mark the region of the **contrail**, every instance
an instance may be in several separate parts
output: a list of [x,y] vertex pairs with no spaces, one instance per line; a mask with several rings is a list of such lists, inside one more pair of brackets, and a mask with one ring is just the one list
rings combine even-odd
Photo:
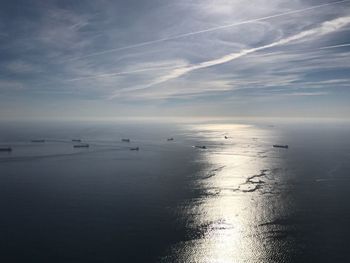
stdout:
[[262,21],[270,19],[284,16],[299,13],[308,11],[328,6],[342,3],[350,1],[350,0],[342,0],[340,1],[332,2],[319,5],[313,6],[307,8],[290,11],[273,15],[263,17],[239,22],[231,24],[216,27],[208,28],[203,30],[181,34],[170,37],[163,38],[155,40],[143,42],[137,44],[116,48],[93,53],[83,56],[81,56],[69,59],[66,61],[72,61],[90,57],[101,55],[114,52],[130,49],[141,47],[162,42],[166,41],[175,40],[204,33],[220,30],[237,26],[250,23]]
[[[112,73],[108,73],[96,75],[92,75],[84,77],[74,78],[65,80],[65,82],[72,82],[89,79],[105,78],[123,75],[145,72],[150,71],[167,69],[174,70],[179,69],[184,67],[182,66],[163,66],[158,67],[146,68],[143,69],[127,71],[123,71]],[[308,49],[296,50],[299,52],[307,52],[321,50],[326,49],[330,49],[350,46],[350,43],[346,44],[344,44],[329,46],[322,47],[315,50],[315,49]],[[272,52],[264,55],[274,55],[275,53],[276,52]]]
[[[278,46],[287,44],[291,42],[304,39],[315,35],[320,36],[333,32],[349,24],[350,22],[350,16],[345,16],[347,17],[342,17],[332,20],[324,22],[318,27],[312,29],[306,30],[296,34],[289,37],[284,38],[272,43],[262,46],[254,48],[248,49],[244,49],[237,53],[232,53],[219,58],[203,62],[185,67],[179,68],[172,71],[167,75],[161,77],[157,79],[153,82],[138,89],[145,89],[180,77],[192,71],[226,63],[230,62],[246,55],[259,51]],[[119,96],[119,94],[116,92],[109,98],[112,99]]]
[[334,48],[345,47],[350,46],[350,43],[346,43],[348,44],[342,44],[330,46],[322,47],[319,49],[330,49]]
[[[89,79],[104,78],[112,77],[121,75],[125,75],[129,74],[138,73],[156,70],[170,69],[171,70],[184,70],[184,66],[162,66],[158,67],[146,68],[142,69],[129,71],[123,71],[112,73],[108,73],[96,75],[91,75],[89,76],[70,79],[65,80],[65,82],[72,82]],[[308,50],[310,49],[296,50],[299,52],[307,52],[320,50],[337,48],[350,46],[350,43],[345,43],[347,44],[342,44],[329,46],[321,47],[317,49],[316,49]],[[262,49],[269,48],[264,46],[262,47],[256,49]],[[272,52],[272,53],[268,54],[271,55],[276,54]],[[243,54],[237,53],[241,55],[238,56],[244,55],[246,55],[242,53]],[[247,51],[245,51],[249,53],[253,52]],[[255,50],[254,52],[258,50],[253,49]],[[189,68],[186,69],[189,70]]]
[[65,80],[65,82],[72,82],[89,79],[103,78],[129,74],[144,72],[149,71],[167,69],[174,69],[179,68],[184,66],[173,67],[175,66],[164,66],[162,67],[158,67],[146,68],[137,70],[129,71],[124,71],[112,73],[108,73],[96,75],[91,75],[89,76],[76,78]]

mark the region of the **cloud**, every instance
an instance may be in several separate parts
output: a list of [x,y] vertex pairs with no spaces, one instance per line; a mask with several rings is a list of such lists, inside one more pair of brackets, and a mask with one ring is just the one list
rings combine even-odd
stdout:
[[151,45],[167,41],[180,39],[201,34],[230,28],[238,26],[276,18],[283,17],[289,15],[301,13],[321,8],[333,5],[342,3],[349,2],[350,0],[342,0],[340,1],[332,2],[313,6],[301,9],[289,11],[277,14],[262,17],[238,22],[230,24],[209,28],[193,32],[186,33],[177,35],[144,42],[139,43],[122,47],[115,48],[92,53],[86,55],[70,58],[69,61],[97,56],[115,52],[120,51],[142,47]]
[[38,73],[43,71],[41,67],[37,65],[32,64],[22,60],[16,60],[12,61],[5,66],[11,73],[19,74],[26,73]]
[[350,43],[347,43],[345,44],[334,45],[330,46],[322,47],[319,49],[329,49],[342,47],[346,47],[350,46]]
[[[244,49],[238,52],[228,54],[219,58],[207,61],[202,62],[197,64],[175,69],[168,74],[163,76],[159,78],[147,85],[141,87],[141,89],[148,88],[180,77],[193,71],[210,67],[230,62],[237,59],[252,53],[274,47],[288,44],[295,41],[307,39],[311,37],[319,37],[331,33],[340,29],[350,23],[350,16],[337,18],[329,21],[324,22],[318,27],[300,32],[296,34],[279,40],[269,44],[254,48],[248,49]],[[118,92],[109,97],[112,98],[119,96],[119,92]]]
[[290,93],[282,94],[282,96],[322,96],[330,94],[327,92],[293,92],[295,93]]
[[23,85],[22,83],[18,81],[4,80],[0,80],[0,89],[4,91],[18,91],[23,89]]

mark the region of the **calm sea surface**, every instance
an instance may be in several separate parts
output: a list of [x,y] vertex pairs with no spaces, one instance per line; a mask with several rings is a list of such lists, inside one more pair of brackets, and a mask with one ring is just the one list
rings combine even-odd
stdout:
[[[11,146],[12,152],[0,152],[0,262],[228,262],[350,262],[350,125],[339,122],[327,123],[280,123],[271,121],[267,123],[197,123],[193,124],[121,123],[0,123],[0,147]],[[73,138],[89,144],[90,148],[74,148]],[[272,144],[288,144],[290,149],[272,148]],[[34,139],[45,139],[44,143],[30,141]],[[122,138],[130,138],[130,143],[121,141]],[[192,146],[206,146],[205,150]],[[139,151],[130,151],[135,147],[139,147]]]

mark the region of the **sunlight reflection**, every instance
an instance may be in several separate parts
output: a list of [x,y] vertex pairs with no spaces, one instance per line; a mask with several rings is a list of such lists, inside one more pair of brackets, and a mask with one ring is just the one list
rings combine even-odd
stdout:
[[208,150],[201,152],[201,162],[205,164],[206,169],[202,170],[195,182],[195,188],[202,192],[201,198],[184,210],[194,219],[188,226],[194,229],[200,229],[203,233],[200,238],[188,242],[185,246],[183,255],[186,262],[253,262],[266,257],[263,244],[256,233],[256,227],[264,213],[260,210],[264,207],[264,200],[259,191],[266,179],[262,179],[269,167],[269,162],[258,153],[265,147],[261,140],[267,137],[266,131],[260,130],[248,125],[200,125],[192,128],[197,132],[198,139],[209,144]]

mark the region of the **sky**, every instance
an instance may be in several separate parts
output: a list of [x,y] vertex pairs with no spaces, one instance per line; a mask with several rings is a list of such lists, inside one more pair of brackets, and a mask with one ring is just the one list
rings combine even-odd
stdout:
[[85,1],[3,0],[0,9],[0,120],[25,119],[91,119],[163,117],[299,117],[350,118],[350,1],[312,0],[170,0],[113,0]]

